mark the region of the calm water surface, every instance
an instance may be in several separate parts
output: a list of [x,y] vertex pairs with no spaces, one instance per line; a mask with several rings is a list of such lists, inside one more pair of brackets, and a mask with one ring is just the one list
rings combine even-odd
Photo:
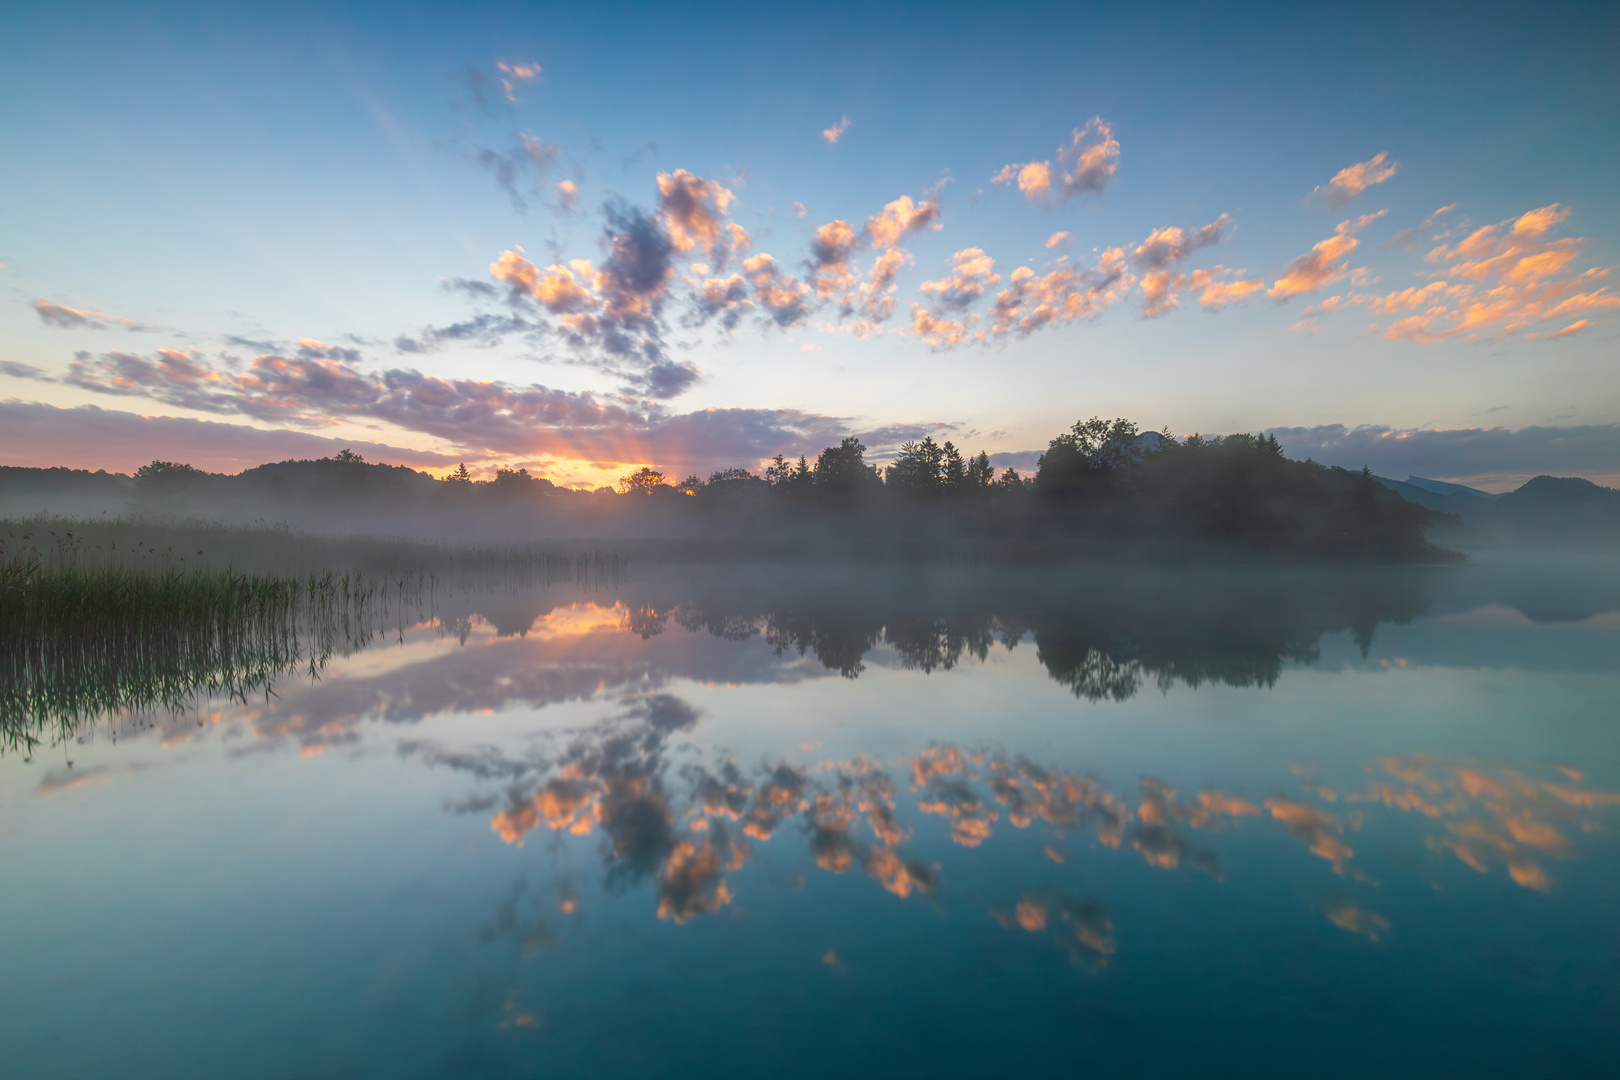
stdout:
[[1374,571],[1097,571],[1026,575],[969,570],[643,569],[611,588],[473,589],[442,599],[436,615],[246,702],[213,701],[188,714],[105,719],[65,744],[0,758],[0,1046],[11,1077],[208,1077],[1124,1075],[1597,1076],[1612,1069],[1620,1044],[1620,565],[1613,561],[1485,563],[1456,569]]

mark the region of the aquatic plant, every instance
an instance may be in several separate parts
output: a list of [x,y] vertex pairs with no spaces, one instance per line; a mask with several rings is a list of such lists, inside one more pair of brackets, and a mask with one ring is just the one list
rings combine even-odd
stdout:
[[448,574],[460,589],[478,584],[602,586],[623,577],[625,560],[607,551],[570,554],[518,548],[467,549],[441,545],[307,537],[271,527],[240,529],[186,522],[74,522],[42,518],[0,526],[0,750],[31,752],[43,741],[59,742],[73,737],[95,721],[148,712],[179,713],[208,700],[272,693],[275,679],[297,672],[315,678],[331,659],[363,648],[378,637],[432,620]]

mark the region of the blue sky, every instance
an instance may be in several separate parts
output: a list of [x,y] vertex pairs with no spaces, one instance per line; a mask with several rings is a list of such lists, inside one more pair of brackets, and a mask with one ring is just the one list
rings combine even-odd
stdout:
[[[1552,467],[1538,448],[1560,445],[1557,471],[1620,480],[1620,380],[1615,376],[1618,128],[1617,17],[1592,6],[1230,9],[935,6],[810,8],[482,5],[50,6],[0,15],[0,96],[17,106],[0,111],[0,405],[13,432],[72,432],[71,441],[0,435],[4,463],[129,468],[165,450],[209,467],[240,467],[276,444],[257,431],[286,431],[287,454],[307,454],[311,435],[424,466],[522,462],[563,482],[598,483],[640,463],[684,472],[808,451],[855,431],[879,452],[926,430],[993,453],[1031,451],[1080,416],[1121,414],[1178,432],[1287,429],[1300,451],[1371,453],[1334,424],[1408,437],[1380,468],[1439,471],[1422,450],[1444,434],[1446,474],[1497,486]],[[703,281],[729,282],[734,328],[694,314]],[[641,279],[611,278],[613,235],[632,236]],[[1456,454],[1474,428],[1494,429],[1490,462]],[[698,198],[684,234],[660,179]],[[815,231],[842,221],[844,243],[815,266]],[[1045,162],[1052,186],[1019,188],[1019,167]],[[573,301],[543,284],[575,260]],[[693,223],[746,233],[706,246]],[[891,287],[873,279],[883,256],[898,268]],[[521,166],[503,189],[501,158]]]

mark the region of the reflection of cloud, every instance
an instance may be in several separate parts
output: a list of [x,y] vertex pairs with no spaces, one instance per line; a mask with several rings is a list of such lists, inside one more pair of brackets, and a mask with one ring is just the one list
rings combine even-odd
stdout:
[[1445,832],[1427,838],[1431,849],[1451,853],[1475,871],[1487,874],[1498,863],[1518,885],[1540,891],[1551,890],[1552,882],[1539,860],[1567,856],[1571,844],[1562,827],[1585,831],[1597,827],[1598,821],[1581,812],[1620,804],[1620,793],[1585,790],[1566,772],[1556,781],[1538,781],[1512,769],[1479,763],[1447,761],[1424,755],[1385,759],[1382,764],[1390,780],[1375,781],[1365,793],[1354,797],[1441,822]]
[[695,915],[713,913],[730,902],[731,896],[722,875],[725,864],[720,852],[708,838],[698,845],[685,841],[676,844],[660,877],[657,915],[661,918],[671,918],[678,924],[683,924]]
[[48,794],[75,789],[104,781],[109,775],[105,767],[97,766],[79,769],[67,768],[49,770],[42,779],[37,789],[40,794]]
[[1280,797],[1266,799],[1265,806],[1273,818],[1280,822],[1289,833],[1307,844],[1311,853],[1333,864],[1335,872],[1342,873],[1346,862],[1353,856],[1353,849],[1342,840],[1342,827],[1338,819],[1307,804]]
[[1389,932],[1390,925],[1387,919],[1375,913],[1364,910],[1353,904],[1347,903],[1327,911],[1326,916],[1330,922],[1348,932],[1360,935],[1375,943],[1379,941],[1381,937]]
[[1116,949],[1112,923],[1104,906],[1096,899],[1076,900],[1059,893],[1040,892],[1026,895],[1017,903],[1011,915],[994,910],[990,914],[1005,928],[1010,929],[1014,926],[1029,933],[1045,933],[1050,930],[1053,943],[1067,952],[1076,965],[1094,972],[1102,970]]

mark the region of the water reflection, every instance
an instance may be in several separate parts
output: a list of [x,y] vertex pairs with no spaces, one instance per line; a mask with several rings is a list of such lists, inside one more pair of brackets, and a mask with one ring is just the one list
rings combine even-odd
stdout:
[[[54,722],[70,738],[104,721],[124,736],[154,725],[171,738],[188,739],[185,720],[206,726],[227,714],[207,704],[222,697],[240,703],[233,712],[263,737],[294,737],[309,754],[354,741],[354,725],[367,717],[407,723],[437,714],[490,712],[516,705],[540,707],[632,686],[660,686],[675,678],[728,683],[793,682],[827,673],[857,680],[871,661],[933,675],[987,659],[992,649],[1013,650],[1030,641],[1047,674],[1085,701],[1126,701],[1149,685],[1273,686],[1285,666],[1315,662],[1323,635],[1347,630],[1365,653],[1380,625],[1405,624],[1431,605],[1431,583],[1426,571],[1256,571],[995,576],[916,582],[886,574],[776,582],[660,578],[612,585],[618,595],[553,588],[453,592],[394,605],[381,618],[325,617],[278,626],[274,650],[257,657],[256,681],[220,680],[214,668],[193,672],[157,712],[140,712],[149,665],[143,652],[87,658],[84,684],[131,688],[96,708],[24,710],[7,729],[42,731]],[[671,635],[712,641],[710,649],[670,642]],[[79,676],[64,669],[50,678],[69,684]],[[757,640],[765,649],[734,648]]]
[[[1466,1064],[1558,1029],[1577,1063],[1592,1062],[1616,955],[1600,932],[1614,893],[1612,820],[1620,801],[1607,722],[1620,655],[1604,589],[1560,590],[1555,622],[1536,622],[1481,573],[1166,572],[1127,578],[892,571],[847,577],[653,574],[610,591],[494,590],[441,597],[432,615],[249,702],[218,703],[112,748],[87,731],[49,767],[6,761],[18,781],[0,831],[19,928],[3,943],[20,971],[49,973],[60,961],[28,943],[83,938],[68,974],[99,1011],[149,974],[256,1004],[221,1025],[287,1031],[317,1015],[354,1025],[357,1062],[396,1045],[404,1065],[381,1070],[526,1075],[539,1052],[564,1073],[743,1073],[765,1058],[754,1045],[716,1064],[711,1051],[739,1024],[809,1073],[829,1062],[897,1058],[895,1030],[1007,1031],[1006,1043],[930,1043],[944,1070],[1066,1061],[1079,1025],[1110,1073],[1208,1072],[1210,1031],[1230,1039],[1216,1072],[1282,1029],[1351,1049],[1424,1031],[1420,1072],[1445,1072],[1465,1023],[1495,1032]],[[189,1052],[141,1015],[118,1038],[159,1056]],[[316,1076],[322,1069],[288,1047],[266,1073]],[[1168,1014],[1184,1018],[1149,1065],[1138,1055]],[[259,986],[298,1007],[259,1013]],[[194,1002],[171,992],[152,1007],[184,1015]],[[46,1023],[22,1002],[12,1029]]]
[[[491,749],[461,753],[424,742],[404,742],[402,755],[463,772],[486,786],[457,808],[490,814],[489,829],[505,844],[520,848],[536,834],[599,838],[604,887],[621,892],[650,879],[658,917],[679,924],[721,911],[737,897],[730,879],[765,844],[787,835],[820,870],[839,876],[858,870],[895,898],[936,898],[947,875],[940,865],[912,855],[917,829],[936,829],[961,850],[978,850],[1003,829],[1040,831],[1045,856],[1060,865],[1076,842],[1132,854],[1157,871],[1191,870],[1225,880],[1216,837],[1233,829],[1259,829],[1280,858],[1290,845],[1353,883],[1376,884],[1358,868],[1352,835],[1368,828],[1368,810],[1419,815],[1427,824],[1423,843],[1485,874],[1499,868],[1521,888],[1544,891],[1554,887],[1545,860],[1570,857],[1581,837],[1601,828],[1600,810],[1620,805],[1620,792],[1593,790],[1568,766],[1540,779],[1504,765],[1423,756],[1383,759],[1365,789],[1335,791],[1298,769],[1299,793],[1252,796],[1207,787],[1185,794],[1154,777],[1142,777],[1130,792],[999,749],[937,744],[887,763],[862,756],[809,763],[770,759],[746,770],[730,759],[671,767],[672,740],[699,727],[701,714],[674,694],[657,693],[630,700],[617,714],[568,735],[560,752],[512,760]],[[1006,928],[1047,934],[1082,967],[1100,971],[1117,946],[1109,913],[1097,897],[1073,897],[1040,885],[988,914]],[[1389,919],[1346,899],[1323,911],[1332,924],[1375,943],[1391,932]],[[578,899],[569,892],[564,910],[573,911]]]

